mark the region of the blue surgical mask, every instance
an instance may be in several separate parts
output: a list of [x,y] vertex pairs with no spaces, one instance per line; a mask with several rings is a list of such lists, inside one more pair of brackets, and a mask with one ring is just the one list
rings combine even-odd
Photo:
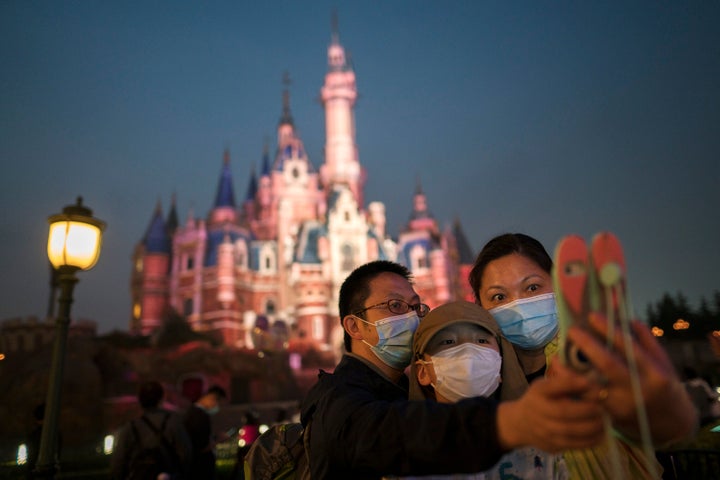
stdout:
[[373,323],[367,321],[357,317],[362,322],[375,326],[379,339],[377,345],[371,345],[363,339],[363,341],[381,361],[392,368],[400,370],[405,368],[409,365],[412,358],[412,341],[413,335],[419,324],[419,318],[414,310],[412,310],[404,314],[388,317]]
[[527,350],[541,348],[551,341],[558,331],[558,320],[554,293],[550,293],[517,300],[489,310],[499,325],[505,337],[514,345]]

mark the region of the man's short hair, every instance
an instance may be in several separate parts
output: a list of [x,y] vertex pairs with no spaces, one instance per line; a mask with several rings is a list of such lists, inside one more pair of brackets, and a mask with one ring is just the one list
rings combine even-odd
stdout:
[[141,384],[138,391],[138,399],[140,404],[143,409],[154,408],[158,407],[164,395],[164,390],[161,384],[156,381],[148,381]]
[[[356,268],[345,280],[340,288],[339,299],[338,303],[341,327],[343,318],[348,315],[363,309],[365,301],[370,297],[370,282],[379,275],[383,273],[393,273],[401,276],[409,281],[411,280],[412,276],[411,272],[404,266],[397,263],[385,260],[377,260],[362,265]],[[351,352],[351,338],[348,333],[344,330],[344,343],[346,351]]]
[[223,399],[227,398],[227,395],[225,390],[221,387],[217,385],[213,385],[207,390],[206,394],[212,394],[216,395],[218,399]]
[[470,272],[468,278],[476,303],[481,304],[481,287],[482,277],[486,268],[490,262],[508,255],[515,253],[519,254],[531,260],[546,272],[551,275],[553,261],[543,246],[537,239],[521,233],[506,233],[495,237],[486,243],[478,255]]

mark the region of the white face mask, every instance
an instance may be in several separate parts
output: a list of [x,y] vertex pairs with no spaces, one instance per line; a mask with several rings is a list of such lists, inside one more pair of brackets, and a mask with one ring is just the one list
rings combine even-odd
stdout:
[[495,392],[500,383],[502,359],[499,353],[492,348],[484,347],[474,343],[465,343],[449,348],[431,356],[431,361],[422,363],[433,363],[437,381],[432,385],[438,393],[451,402],[456,402],[462,399],[478,396],[488,396]]

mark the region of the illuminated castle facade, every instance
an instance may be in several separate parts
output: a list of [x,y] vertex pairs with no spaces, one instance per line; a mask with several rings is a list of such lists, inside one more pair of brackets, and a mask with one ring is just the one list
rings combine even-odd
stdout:
[[355,74],[335,31],[328,49],[328,68],[320,96],[325,112],[326,137],[324,162],[318,170],[309,159],[294,126],[287,90],[283,96],[283,112],[277,128],[277,149],[272,161],[266,147],[258,175],[253,167],[243,201],[236,202],[229,153],[224,154],[214,205],[204,220],[191,215],[180,225],[174,200],[167,216],[157,207],[145,235],[135,249],[131,288],[133,304],[130,331],[147,335],[159,330],[169,306],[185,317],[194,330],[218,336],[226,345],[242,348],[258,348],[258,328],[282,340],[303,339],[325,349],[336,349],[343,342],[337,307],[339,288],[349,273],[360,264],[377,259],[395,260],[412,270],[415,287],[424,302],[432,307],[458,298],[472,299],[466,278],[474,258],[458,222],[442,230],[430,214],[420,185],[416,187],[409,221],[396,240],[387,235],[384,204],[374,201],[366,205],[363,196],[367,173],[359,161],[355,130],[354,107],[357,97]]

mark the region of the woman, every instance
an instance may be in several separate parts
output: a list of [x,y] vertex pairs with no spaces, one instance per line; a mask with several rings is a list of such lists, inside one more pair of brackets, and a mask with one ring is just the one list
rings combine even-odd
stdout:
[[[477,302],[495,316],[504,334],[513,344],[529,382],[546,374],[546,354],[557,350],[557,313],[553,295],[552,260],[540,242],[529,236],[517,233],[501,235],[490,240],[480,252],[470,273],[469,280]],[[566,452],[565,457],[572,476],[602,478],[611,478],[614,472],[609,470],[607,455],[616,449],[620,450],[623,473],[629,478],[655,478],[660,468],[654,458],[648,459],[640,449],[630,445],[639,440],[640,422],[630,384],[630,372],[624,357],[605,348],[596,338],[607,335],[607,324],[601,314],[592,314],[588,321],[594,333],[576,328],[569,329],[568,339],[578,345],[605,382],[601,391],[606,409],[617,433],[600,448]],[[697,426],[696,415],[667,355],[646,327],[638,322],[633,322],[632,328],[635,338],[633,345],[640,375],[644,404],[655,444],[665,444],[690,435]],[[616,352],[622,352],[623,340],[619,332],[613,339]]]

